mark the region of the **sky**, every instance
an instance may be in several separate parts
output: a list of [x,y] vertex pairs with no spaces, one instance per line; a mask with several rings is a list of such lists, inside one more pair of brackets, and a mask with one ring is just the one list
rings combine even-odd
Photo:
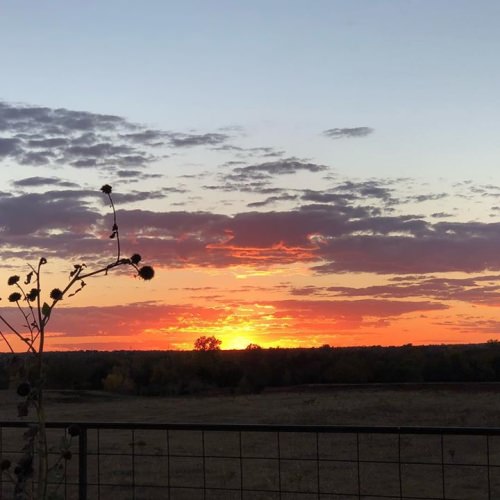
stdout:
[[113,189],[123,255],[138,253],[156,270],[155,279],[146,282],[124,270],[89,279],[83,291],[60,302],[48,325],[48,350],[191,349],[196,337],[216,335],[225,349],[245,348],[250,342],[265,347],[292,347],[472,343],[500,340],[500,66],[496,61],[500,48],[500,4],[493,0],[352,0],[156,1],[36,1],[0,1],[0,257],[0,313],[22,327],[23,318],[7,299],[12,290],[6,282],[14,273],[24,277],[42,256],[48,260],[43,269],[42,296],[65,285],[75,263],[93,269],[116,259],[116,241],[109,238],[113,213],[100,187],[108,183]]

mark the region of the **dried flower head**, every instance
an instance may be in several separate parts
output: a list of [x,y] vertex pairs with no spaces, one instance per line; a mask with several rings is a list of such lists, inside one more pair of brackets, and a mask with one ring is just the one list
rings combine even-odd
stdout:
[[79,426],[76,424],[72,424],[68,427],[67,431],[70,436],[74,437],[79,435],[81,430]]
[[36,288],[32,288],[28,294],[27,295],[27,299],[31,302],[35,301],[37,298],[39,294],[39,290]]
[[101,189],[102,192],[109,195],[112,191],[112,187],[110,185],[106,184],[102,186]]
[[141,255],[136,253],[132,255],[130,259],[131,263],[135,265],[139,264],[139,263],[142,259]]
[[63,293],[60,289],[56,288],[54,288],[50,293],[50,298],[54,300],[61,300],[63,297]]
[[144,266],[139,269],[138,273],[141,278],[145,280],[150,280],[153,278],[155,273],[153,268],[150,266]]
[[17,292],[14,292],[10,294],[8,298],[9,302],[18,302],[21,298],[21,294]]
[[23,382],[19,384],[17,388],[17,394],[20,396],[24,397],[28,395],[30,393],[31,389],[31,385],[27,382]]
[[19,282],[20,277],[16,275],[12,275],[14,276],[10,276],[8,280],[8,285],[10,286],[14,285]]

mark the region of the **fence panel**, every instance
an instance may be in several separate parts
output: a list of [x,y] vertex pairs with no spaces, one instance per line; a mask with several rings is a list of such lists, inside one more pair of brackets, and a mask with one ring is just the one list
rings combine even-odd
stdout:
[[[313,500],[379,500],[388,499],[411,500],[498,500],[500,496],[500,429],[452,428],[241,425],[152,424],[93,423],[77,423],[80,432],[72,441],[72,459],[60,462],[65,466],[51,475],[51,486],[66,500]],[[29,424],[17,422],[0,422],[0,456],[11,460],[14,468],[22,442],[22,436]],[[58,461],[61,438],[67,435],[69,423],[47,423],[52,461]],[[0,480],[0,500],[12,499],[13,485],[5,472]]]

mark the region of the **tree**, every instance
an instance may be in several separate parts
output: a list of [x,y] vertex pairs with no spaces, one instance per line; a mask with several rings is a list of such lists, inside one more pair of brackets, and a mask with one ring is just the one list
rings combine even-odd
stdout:
[[[154,269],[150,266],[138,267],[142,259],[138,253],[128,258],[122,258],[120,240],[115,208],[111,195],[112,187],[106,184],[101,189],[109,200],[113,216],[113,224],[109,238],[116,240],[116,258],[111,259],[108,264],[103,265],[99,262],[94,269],[84,263],[73,264],[66,283],[60,288],[54,288],[48,293],[43,288],[44,281],[42,277],[47,261],[46,257],[41,257],[36,266],[29,265],[29,271],[22,280],[19,275],[10,275],[7,285],[15,289],[8,297],[8,302],[14,305],[19,314],[20,324],[18,325],[9,317],[0,312],[0,338],[11,353],[15,352],[13,338],[25,347],[25,353],[17,367],[17,376],[20,382],[17,388],[17,395],[24,399],[18,404],[18,417],[27,417],[32,410],[36,417],[35,422],[24,435],[25,442],[15,468],[6,457],[0,462],[0,471],[14,483],[14,500],[23,500],[28,497],[43,500],[56,497],[56,492],[48,492],[49,471],[59,478],[59,485],[63,483],[65,467],[63,463],[71,458],[70,446],[71,438],[78,435],[79,431],[75,426],[68,427],[68,437],[63,439],[60,449],[60,453],[54,464],[49,464],[49,451],[45,421],[44,398],[45,364],[44,357],[47,326],[59,302],[83,291],[87,279],[97,275],[106,275],[116,267],[131,267],[144,281],[154,278]],[[31,491],[35,492],[36,496],[31,496]]]
[[255,343],[249,343],[245,348],[245,350],[261,350],[262,348],[261,346]]
[[223,342],[214,336],[207,337],[205,336],[201,336],[195,340],[194,345],[194,350],[199,351],[216,351],[220,350],[220,346]]

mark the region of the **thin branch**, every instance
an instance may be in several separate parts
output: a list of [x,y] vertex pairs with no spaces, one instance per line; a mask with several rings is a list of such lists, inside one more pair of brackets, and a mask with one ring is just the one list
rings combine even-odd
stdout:
[[116,262],[118,263],[120,259],[121,255],[121,248],[119,235],[119,231],[117,223],[116,212],[113,200],[112,199],[110,191],[109,193],[106,193],[108,197],[112,209],[113,215],[113,225],[112,230],[117,242],[117,257]]
[[33,328],[36,328],[38,331],[38,326],[34,310],[26,293],[23,288],[18,284],[20,283],[16,283],[17,288],[20,290],[24,298],[24,299],[28,305],[33,321],[30,323],[28,320],[28,316],[24,315],[24,311],[22,311],[22,312],[25,317],[26,321],[28,324],[32,338],[33,338]]
[[0,316],[0,321],[2,321],[11,331],[11,332],[15,334],[19,339],[27,344],[30,351],[31,351],[36,354],[36,351],[30,343],[30,342],[25,339],[5,318],[1,315]]
[[7,339],[6,337],[0,329],[0,335],[3,339],[7,345],[12,354],[14,351],[11,345]]
[[39,362],[39,371],[41,372],[42,355],[44,346],[44,327],[42,314],[41,307],[41,283],[40,274],[41,266],[46,263],[46,259],[42,257],[39,261],[38,266],[36,271],[34,271],[36,278],[36,285],[39,292],[37,296],[37,308],[39,331],[39,337],[40,337],[38,350]]

